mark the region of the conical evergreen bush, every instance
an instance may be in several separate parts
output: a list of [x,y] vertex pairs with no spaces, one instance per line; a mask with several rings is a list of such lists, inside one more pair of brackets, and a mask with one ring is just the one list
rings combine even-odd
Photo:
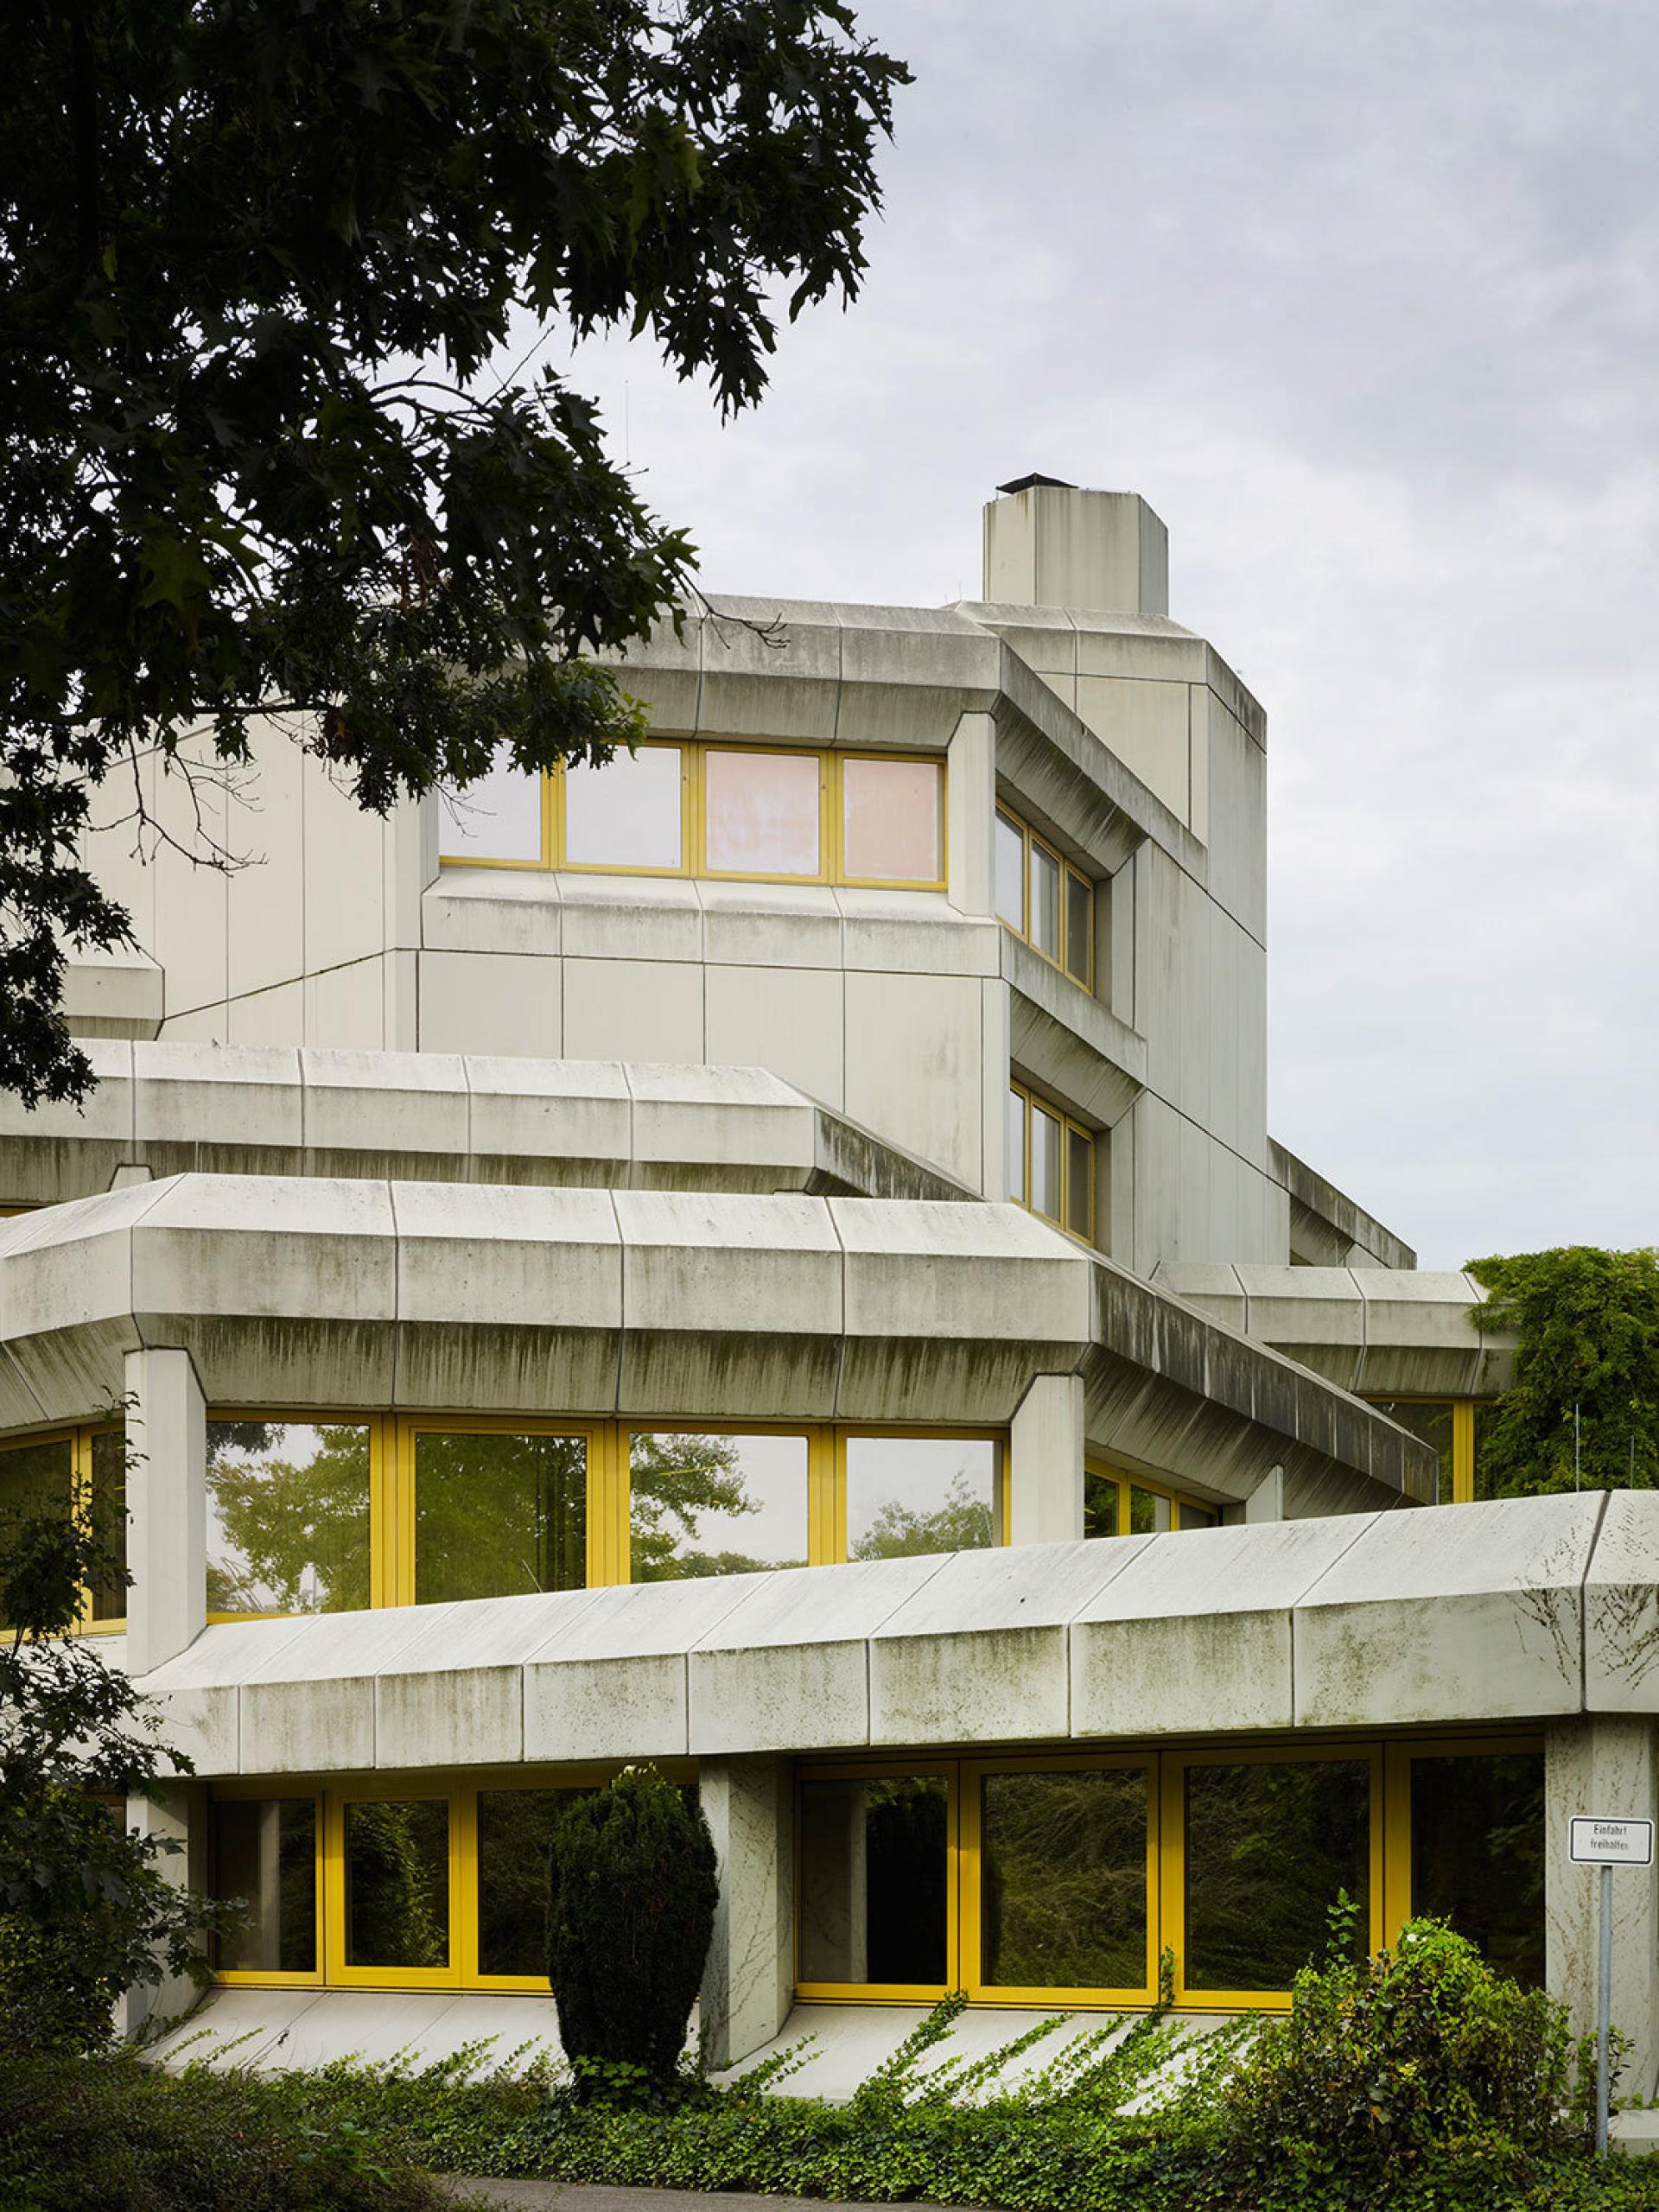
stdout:
[[697,1799],[645,1766],[627,1768],[604,1790],[575,1800],[556,1824],[550,1851],[548,1974],[556,2001],[563,2049],[581,2081],[592,2082],[601,2069],[638,2069],[654,2086],[671,2082],[677,2069],[710,1943],[718,1888],[715,1847]]

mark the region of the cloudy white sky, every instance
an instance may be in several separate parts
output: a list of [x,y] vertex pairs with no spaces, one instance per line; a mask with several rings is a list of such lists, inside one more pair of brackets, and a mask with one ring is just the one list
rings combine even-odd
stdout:
[[1424,1265],[1567,1241],[1659,1242],[1656,704],[1659,702],[1659,9],[1646,0],[866,0],[862,27],[910,61],[865,295],[849,314],[825,308],[784,339],[762,409],[723,429],[702,392],[670,380],[641,346],[584,348],[575,379],[600,395],[657,512],[692,531],[709,589],[928,603],[978,594],[979,507],[998,481],[1033,469],[1147,495],[1171,528],[1172,613],[1211,638],[1268,709],[1271,775],[1271,1125],[1277,1135],[1419,1246]]

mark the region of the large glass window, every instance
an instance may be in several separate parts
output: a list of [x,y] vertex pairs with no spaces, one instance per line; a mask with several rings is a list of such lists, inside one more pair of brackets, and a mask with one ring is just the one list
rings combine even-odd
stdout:
[[823,830],[820,803],[821,767],[817,754],[710,750],[704,754],[704,849],[707,868],[713,874],[815,877],[823,873]]
[[808,1558],[809,1446],[806,1436],[635,1432],[629,1438],[631,1547],[633,1580],[648,1581],[805,1566]]
[[1025,1989],[1141,1989],[1147,1983],[1149,1769],[1142,1764],[1063,1770],[1037,1769],[984,1775],[981,1783],[981,1981],[988,1986]]
[[933,886],[944,878],[943,771],[937,761],[848,756],[842,759],[842,874],[849,880]]
[[96,1623],[123,1620],[128,1609],[124,1572],[127,1557],[126,1440],[124,1428],[93,1431],[88,1444],[88,1507],[92,1530],[105,1551],[108,1570],[95,1581],[90,1592],[91,1617]]
[[862,1560],[986,1548],[999,1541],[1001,1448],[994,1440],[909,1436],[851,1435],[845,1442],[848,1556]]
[[414,1599],[420,1603],[575,1589],[586,1584],[588,1440],[585,1435],[420,1428],[414,1439]]
[[1084,1535],[1089,1538],[1132,1535],[1147,1535],[1218,1526],[1219,1514],[1216,1506],[1109,1469],[1086,1468],[1084,1491]]
[[126,1611],[127,1515],[125,1438],[122,1427],[82,1427],[0,1445],[0,1523],[43,1515],[81,1515],[99,1544],[104,1570],[86,1594],[82,1625],[111,1626],[124,1620]]
[[547,1920],[552,1831],[564,1809],[581,1791],[574,1789],[499,1789],[480,1790],[477,1796],[476,1845],[478,1972],[481,1978],[528,1977],[544,1980],[547,1970]]
[[1084,1240],[1092,1242],[1096,1179],[1096,1140],[1091,1133],[1058,1106],[1020,1084],[1011,1084],[1008,1096],[1008,1171],[1010,1199]]
[[949,1797],[944,1777],[927,1775],[805,1782],[800,1792],[800,1977],[808,1983],[885,1985],[931,1989],[943,1986],[947,1978]]
[[442,858],[450,861],[486,861],[538,863],[543,859],[543,779],[539,774],[527,773],[512,765],[510,747],[498,746],[491,771],[462,791],[445,792],[441,798],[440,836]]
[[215,1943],[216,1966],[222,1974],[311,1974],[318,1970],[317,1828],[315,1801],[306,1798],[238,1799],[219,1804],[213,1822],[212,1893],[218,1899],[243,1901],[245,1923],[221,1934]]
[[1528,1986],[1542,1986],[1545,1976],[1544,1760],[1541,1752],[1413,1756],[1409,1762],[1412,1912],[1448,1918],[1455,1929],[1475,1942],[1492,1967]]
[[274,1419],[213,1419],[207,1422],[207,1608],[211,1616],[289,1614],[357,1610],[369,1605],[371,1592],[371,1429],[366,1421],[333,1423]]
[[684,861],[682,753],[676,746],[644,747],[635,754],[618,753],[603,767],[579,764],[566,770],[563,779],[563,864],[569,867],[678,872]]
[[1274,1992],[1287,1989],[1298,1969],[1325,1948],[1329,1910],[1343,1891],[1361,1906],[1357,1946],[1369,1948],[1371,1846],[1370,1764],[1362,1758],[1191,1763],[1185,1773],[1185,1986],[1192,1992]]
[[344,1965],[349,1968],[440,1969],[449,1964],[450,1808],[442,1798],[349,1800],[343,1808]]
[[1019,935],[1026,934],[1026,839],[1023,826],[1000,808],[996,813],[995,858],[996,911],[999,917]]
[[999,805],[996,815],[995,868],[996,912],[1004,924],[1086,989],[1093,988],[1095,885],[1089,875],[1043,839],[1009,810]]

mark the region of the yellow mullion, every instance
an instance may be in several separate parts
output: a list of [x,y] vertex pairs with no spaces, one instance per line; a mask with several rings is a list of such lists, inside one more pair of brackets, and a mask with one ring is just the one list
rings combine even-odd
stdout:
[[562,762],[557,767],[549,772],[544,778],[543,818],[544,866],[550,870],[557,870],[563,864],[564,844],[566,769]]
[[479,1885],[477,1787],[469,1786],[455,1789],[448,1800],[451,1866],[450,1953],[452,1964],[461,1986],[475,1985],[479,1980]]
[[1459,1399],[1452,1402],[1452,1503],[1473,1502],[1475,1496],[1475,1404],[1471,1399]]
[[845,1559],[845,1513],[844,1445],[837,1432],[817,1426],[809,1433],[808,1459],[808,1565],[835,1564]]
[[[329,1891],[327,1927],[328,1982],[330,1986],[396,1989],[454,1989],[461,1986],[459,1929],[462,1868],[460,1852],[461,1816],[456,1795],[450,1787],[416,1784],[404,1777],[389,1778],[327,1794],[330,1809]],[[448,1963],[441,1967],[348,1966],[346,1957],[345,1831],[347,1809],[355,1803],[437,1802],[445,1805],[448,1874]]]
[[1410,1785],[1411,1746],[1408,1744],[1390,1743],[1385,1748],[1383,1777],[1382,1886],[1383,1902],[1382,1941],[1390,1945],[1395,1943],[1401,1928],[1411,1916],[1411,1843]]
[[588,1473],[587,1549],[587,1572],[589,1586],[614,1586],[632,1581],[631,1533],[631,1475],[627,1425],[613,1422],[598,1424],[588,1432]]

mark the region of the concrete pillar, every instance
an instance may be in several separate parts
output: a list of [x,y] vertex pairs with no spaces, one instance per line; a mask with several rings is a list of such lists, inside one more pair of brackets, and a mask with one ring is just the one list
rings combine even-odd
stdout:
[[715,2069],[732,2065],[777,2037],[790,2010],[793,1985],[793,1795],[790,1762],[772,1757],[703,1761],[698,1779],[701,1800],[719,1859],[720,1897],[701,1998],[702,2037],[707,2063]]
[[1081,1376],[1070,1374],[1035,1377],[1015,1412],[1011,1427],[1008,1477],[1011,1482],[1010,1540],[1016,1545],[1079,1540],[1083,1535],[1083,1486],[1084,1439],[1084,1391]]
[[946,881],[949,903],[967,915],[989,918],[995,913],[995,740],[994,720],[988,714],[970,713],[961,715],[947,750],[946,796]]
[[126,1665],[132,1675],[143,1675],[188,1648],[206,1624],[206,1434],[204,1400],[189,1355],[182,1350],[162,1348],[128,1353],[125,1363],[128,1448],[129,1564],[134,1580],[128,1598]]
[[[200,1783],[180,1782],[168,1786],[159,1799],[129,1798],[126,1809],[126,1825],[175,1848],[163,1852],[155,1862],[162,1875],[176,1888],[204,1888],[207,1878],[207,1792]],[[200,1994],[198,1985],[187,1975],[168,1976],[157,1984],[136,1986],[126,1992],[118,2006],[118,2031],[130,2038],[189,2012]]]
[[[1656,1758],[1656,1723],[1651,1718],[1592,1715],[1552,1722],[1546,1731],[1546,1859],[1547,1980],[1551,1993],[1569,2006],[1574,2034],[1592,2033],[1596,2022],[1599,1872],[1568,1859],[1568,1822],[1573,1815],[1654,1819],[1659,1815],[1659,1762]],[[1635,2044],[1619,2092],[1651,2096],[1659,2074],[1659,1869],[1616,1868],[1612,1876],[1613,1936],[1612,2020]]]

